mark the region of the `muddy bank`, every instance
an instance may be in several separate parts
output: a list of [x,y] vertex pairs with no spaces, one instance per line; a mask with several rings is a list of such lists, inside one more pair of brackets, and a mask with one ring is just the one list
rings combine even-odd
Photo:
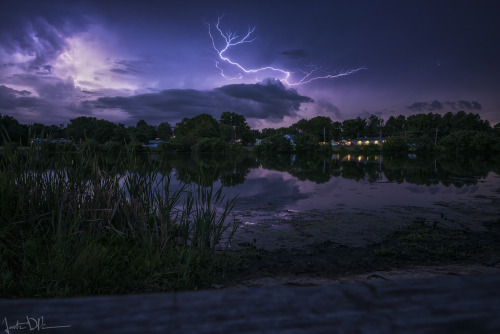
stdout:
[[[240,257],[239,269],[228,274],[223,286],[229,288],[282,285],[311,285],[343,283],[372,280],[387,280],[403,278],[417,278],[448,275],[462,275],[478,273],[500,272],[500,220],[482,223],[473,230],[465,225],[449,227],[421,219],[415,219],[405,226],[397,228],[374,243],[365,240],[363,245],[352,246],[328,240],[299,245],[299,247],[286,247],[270,249],[257,248],[257,242],[241,243],[236,251]],[[320,238],[319,234],[308,238]]]
[[500,176],[491,172],[485,179],[469,186],[420,185],[379,181],[372,183],[365,180],[355,181],[342,178],[335,178],[323,184],[297,180],[284,173],[260,170],[261,175],[255,172],[244,191],[238,200],[234,213],[242,224],[230,247],[236,250],[240,244],[253,244],[257,249],[274,250],[285,248],[297,248],[327,241],[350,247],[359,247],[383,240],[389,234],[416,221],[433,224],[443,228],[458,229],[469,229],[473,231],[484,231],[483,223],[500,218]]
[[[443,272],[456,274],[498,270],[500,255],[500,176],[493,174],[471,186],[459,187],[447,187],[439,185],[421,186],[380,182],[373,184],[341,179],[336,179],[327,184],[298,183],[297,187],[289,186],[287,191],[277,192],[269,191],[260,195],[246,197],[234,213],[241,223],[228,248],[241,258],[239,270],[228,275],[226,285],[233,286],[240,284],[311,284],[382,277],[417,277],[428,274],[437,275]],[[284,175],[271,175],[279,180]]]

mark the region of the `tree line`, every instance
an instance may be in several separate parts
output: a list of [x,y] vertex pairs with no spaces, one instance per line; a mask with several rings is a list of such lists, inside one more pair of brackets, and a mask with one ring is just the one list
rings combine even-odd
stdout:
[[422,113],[409,116],[392,116],[386,121],[375,115],[365,118],[358,117],[341,121],[333,121],[330,117],[320,116],[309,119],[302,119],[288,127],[274,128],[266,128],[260,131],[250,128],[244,116],[233,112],[223,112],[218,120],[208,114],[201,114],[191,118],[184,118],[174,126],[165,121],[157,125],[150,125],[144,120],[139,120],[135,126],[126,126],[120,123],[116,124],[106,120],[83,116],[72,119],[67,125],[47,125],[36,123],[30,125],[20,124],[13,116],[0,115],[0,146],[5,140],[27,146],[32,138],[41,137],[49,139],[64,138],[76,143],[92,143],[96,145],[109,143],[128,144],[147,144],[149,140],[158,139],[166,142],[166,149],[174,151],[219,151],[227,149],[231,145],[253,146],[257,139],[261,139],[260,150],[272,152],[307,151],[320,149],[323,142],[328,146],[331,141],[369,137],[396,138],[405,144],[423,149],[430,149],[438,143],[452,151],[493,149],[500,152],[499,136],[500,123],[492,127],[488,121],[481,119],[480,115],[460,111],[456,113],[449,112],[443,115],[436,113]]

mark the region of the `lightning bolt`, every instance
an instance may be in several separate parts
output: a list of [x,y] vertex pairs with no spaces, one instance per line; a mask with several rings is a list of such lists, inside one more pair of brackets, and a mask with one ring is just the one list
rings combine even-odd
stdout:
[[[306,84],[319,79],[332,79],[350,75],[362,70],[366,70],[366,66],[354,69],[343,70],[335,74],[326,74],[322,75],[318,74],[322,69],[312,65],[312,69],[308,71],[298,71],[303,74],[298,80],[292,81],[292,74],[296,73],[284,69],[268,66],[252,69],[246,68],[236,61],[230,59],[225,53],[231,48],[242,44],[251,43],[256,39],[251,37],[256,27],[249,27],[245,36],[241,37],[234,32],[228,31],[224,33],[220,26],[223,16],[218,16],[217,21],[214,25],[215,26],[214,33],[218,33],[224,42],[223,48],[218,48],[212,30],[212,26],[207,22],[208,32],[214,49],[218,55],[219,60],[215,61],[215,67],[219,70],[222,77],[229,80],[236,80],[244,78],[242,72],[246,74],[256,73],[264,71],[270,71],[279,73],[281,81],[290,86],[296,86]],[[224,71],[220,64],[221,62],[229,64],[241,71],[234,76],[227,75]]]

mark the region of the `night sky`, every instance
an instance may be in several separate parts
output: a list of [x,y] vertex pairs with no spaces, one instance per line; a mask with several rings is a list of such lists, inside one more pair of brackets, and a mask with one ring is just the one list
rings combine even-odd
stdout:
[[[22,123],[63,124],[78,116],[89,116],[133,126],[142,118],[151,125],[166,121],[174,125],[183,118],[208,113],[218,119],[222,112],[229,111],[244,115],[251,126],[257,128],[287,126],[303,118],[328,115],[333,121],[376,115],[387,120],[391,115],[464,111],[478,113],[493,124],[500,121],[500,8],[495,1],[219,1],[57,1],[2,1],[0,13],[0,114],[13,116]],[[229,47],[222,55],[242,68],[221,59],[218,53],[227,45],[216,25],[219,17],[219,29],[226,37],[237,36],[232,43],[247,42]],[[248,73],[244,71],[265,67],[269,69]],[[323,75],[331,77],[309,81]],[[336,77],[354,70],[352,74]]]

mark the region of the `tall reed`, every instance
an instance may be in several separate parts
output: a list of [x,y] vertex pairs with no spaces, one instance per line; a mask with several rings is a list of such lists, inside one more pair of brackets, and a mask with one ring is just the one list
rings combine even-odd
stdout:
[[116,159],[117,163],[109,165],[104,157],[89,151],[54,154],[33,145],[28,148],[3,150],[0,155],[0,294],[5,295],[69,295],[194,288],[216,274],[218,264],[214,254],[223,237],[231,238],[237,227],[236,221],[229,219],[236,199],[226,199],[221,188],[217,189],[182,183],[174,187],[170,174],[163,175],[155,163],[128,150]]

